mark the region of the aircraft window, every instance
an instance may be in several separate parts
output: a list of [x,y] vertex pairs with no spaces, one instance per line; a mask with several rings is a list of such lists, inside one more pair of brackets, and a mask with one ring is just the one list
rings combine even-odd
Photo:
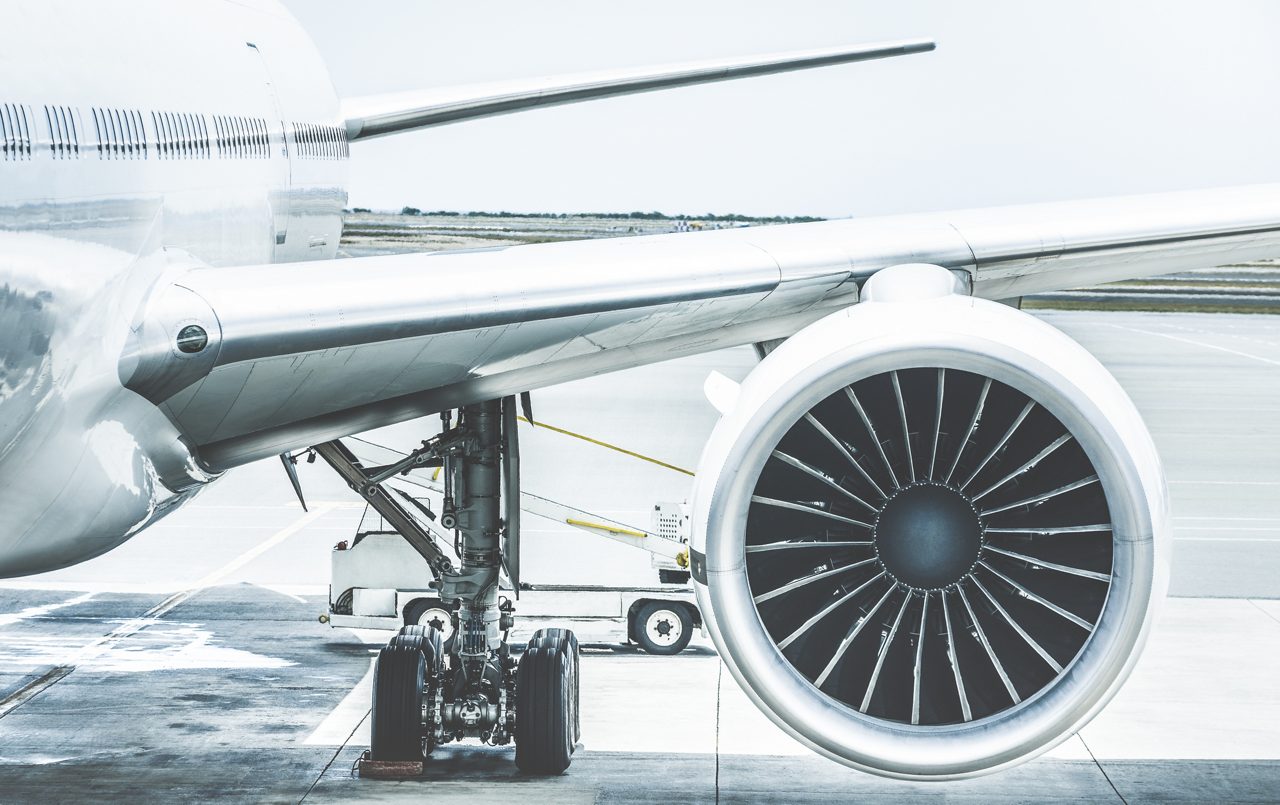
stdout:
[[15,109],[16,113],[16,120],[19,132],[19,139],[20,153],[24,153],[26,158],[30,159],[32,155],[32,141],[30,127],[30,115],[29,108],[24,105],[16,105]]
[[131,159],[135,157],[135,137],[127,110],[113,110],[113,114],[115,115],[118,122],[120,135],[120,146],[121,156]]
[[153,112],[153,118],[157,134],[157,148],[160,158],[166,159],[170,157],[170,138],[165,119],[165,113],[161,112]]
[[115,124],[116,157],[120,158],[127,156],[132,157],[132,146],[130,133],[127,126],[126,117],[117,109],[109,110]]
[[164,137],[158,113],[152,110],[151,115],[154,130],[156,133],[156,144],[158,157],[164,158]]
[[63,120],[63,127],[67,137],[70,155],[75,158],[79,157],[79,140],[77,127],[75,123],[75,110],[70,107],[60,107]]
[[165,128],[168,157],[171,159],[177,158],[179,141],[172,113],[164,112],[162,118]]
[[125,147],[129,158],[136,158],[137,154],[136,144],[138,139],[129,110],[121,110],[120,113],[124,135]]
[[107,148],[106,152],[109,159],[118,157],[118,140],[115,122],[109,110],[103,109],[102,113],[104,120],[104,131],[106,138]]
[[74,137],[69,122],[70,113],[68,108],[56,106],[44,106],[45,115],[50,135],[50,148],[51,156],[56,159],[71,159],[75,153],[75,147]]
[[196,114],[195,119],[200,135],[200,148],[202,158],[209,158],[209,138],[205,118],[203,114]]
[[28,125],[24,106],[15,104],[5,104],[0,111],[0,137],[4,142],[7,148],[4,158],[9,160],[30,159],[31,155],[31,144]]
[[190,130],[188,117],[182,113],[175,113],[175,116],[178,128],[181,147],[181,154],[184,159],[191,159],[194,143]]
[[0,152],[5,160],[10,160],[16,157],[16,144],[13,135],[13,124],[10,116],[8,104],[4,104],[0,109]]
[[135,123],[136,130],[138,131],[141,145],[142,156],[145,160],[148,156],[148,142],[145,124],[141,111],[135,109],[132,113]]
[[70,138],[65,115],[60,107],[56,106],[52,108],[52,116],[57,128],[58,146],[59,151],[62,158],[69,158],[70,154]]
[[61,148],[57,131],[53,116],[51,116],[50,107],[46,106],[44,108],[46,119],[50,132],[51,137],[50,144],[51,153],[56,159]]

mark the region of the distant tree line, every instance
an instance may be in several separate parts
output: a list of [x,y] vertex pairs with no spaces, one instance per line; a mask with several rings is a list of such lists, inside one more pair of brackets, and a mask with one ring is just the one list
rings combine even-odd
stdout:
[[[695,215],[683,214],[669,215],[656,211],[650,212],[636,211],[628,213],[519,213],[507,211],[472,211],[466,212],[446,210],[423,211],[416,207],[406,206],[401,209],[401,215],[416,216],[455,217],[529,218],[542,219],[567,219],[584,218],[613,220],[688,221],[793,223],[816,222],[826,219],[810,216],[750,216],[738,214],[713,214]],[[369,212],[368,208],[355,208],[354,212]]]

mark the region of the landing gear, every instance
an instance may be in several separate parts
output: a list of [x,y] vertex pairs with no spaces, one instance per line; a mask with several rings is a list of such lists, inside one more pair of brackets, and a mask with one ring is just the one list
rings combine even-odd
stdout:
[[[443,432],[394,465],[366,468],[338,441],[313,448],[428,561],[436,578],[430,585],[438,597],[414,600],[404,611],[406,627],[380,652],[375,673],[371,759],[375,761],[420,761],[440,743],[474,737],[492,746],[516,742],[516,763],[529,774],[560,774],[567,768],[580,735],[578,642],[570,630],[552,629],[536,632],[518,661],[512,654],[506,638],[514,623],[514,603],[498,593],[503,570],[519,595],[519,479],[515,397],[461,407],[455,424],[446,411]],[[444,500],[439,516],[419,503],[382,484],[396,475],[431,467],[443,468]],[[418,513],[455,534],[456,567]]]

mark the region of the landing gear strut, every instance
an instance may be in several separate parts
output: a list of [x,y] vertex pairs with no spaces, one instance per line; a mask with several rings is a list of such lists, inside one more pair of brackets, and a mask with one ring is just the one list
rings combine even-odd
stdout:
[[[337,440],[313,448],[430,563],[441,607],[449,613],[452,636],[445,642],[434,625],[407,625],[380,653],[375,671],[371,758],[376,761],[419,761],[441,743],[473,737],[493,746],[516,742],[516,764],[527,774],[559,774],[567,768],[580,735],[578,642],[569,629],[540,630],[531,638],[519,661],[513,656],[506,638],[515,621],[512,601],[499,595],[499,580],[504,568],[518,597],[519,583],[519,453],[516,435],[516,397],[463,406],[455,424],[446,411],[443,432],[394,465],[366,468]],[[454,532],[458,567],[439,547],[406,503],[434,519],[434,514],[410,498],[399,499],[383,482],[399,474],[430,467],[442,467],[446,494],[437,524]]]

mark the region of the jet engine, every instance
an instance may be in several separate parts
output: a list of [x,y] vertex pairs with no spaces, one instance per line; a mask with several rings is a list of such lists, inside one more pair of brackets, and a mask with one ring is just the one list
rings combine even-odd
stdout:
[[833,760],[870,772],[905,779],[955,779],[995,771],[1029,759],[1073,735],[1110,700],[1137,660],[1166,583],[1169,542],[1168,496],[1156,449],[1133,403],[1107,370],[1079,344],[1046,323],[1009,306],[967,296],[965,278],[935,265],[900,265],[881,271],[867,282],[861,303],[811,324],[762,359],[728,403],[700,461],[693,504],[693,568],[703,612],[723,660],[751,699],[782,729]]

